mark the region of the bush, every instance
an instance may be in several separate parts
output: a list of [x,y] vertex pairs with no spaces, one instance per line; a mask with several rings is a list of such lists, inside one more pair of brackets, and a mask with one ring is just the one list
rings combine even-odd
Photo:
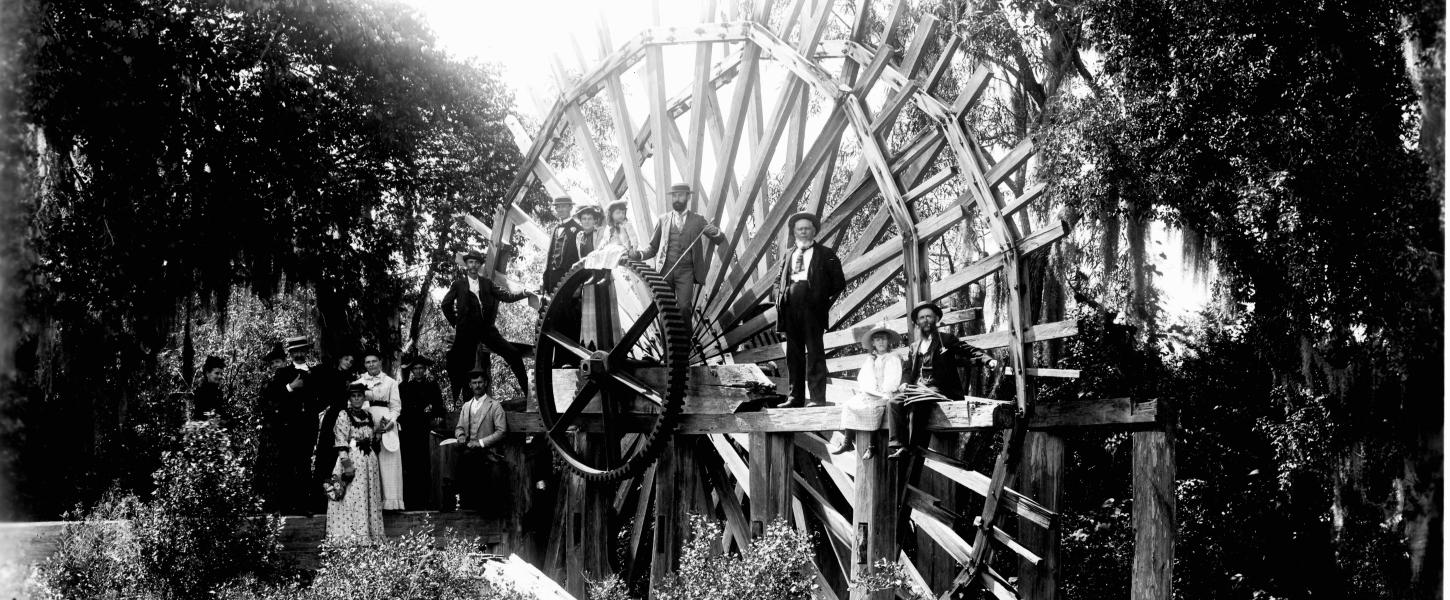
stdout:
[[413,600],[534,600],[532,596],[492,581],[486,576],[482,557],[473,553],[478,541],[455,538],[450,532],[444,544],[435,547],[430,526],[421,531],[412,531],[402,537],[377,545],[324,546],[321,567],[310,585],[259,585],[249,581],[238,581],[236,585],[220,592],[217,596],[245,600],[388,600],[402,598]]
[[811,542],[807,533],[793,530],[778,520],[769,524],[763,536],[757,539],[742,554],[722,554],[718,542],[722,533],[720,524],[692,514],[691,525],[694,536],[682,553],[679,571],[666,577],[652,595],[657,600],[702,600],[720,598],[767,598],[779,600],[805,600],[811,598],[815,589]]
[[247,461],[239,456],[228,431],[209,422],[190,424],[182,434],[180,448],[162,454],[162,468],[155,473],[156,497],[150,502],[112,493],[88,513],[76,511],[67,517],[80,519],[63,530],[56,553],[36,568],[31,583],[35,597],[78,598],[197,598],[242,575],[266,578],[277,574],[281,519],[260,515],[260,502],[252,491]]

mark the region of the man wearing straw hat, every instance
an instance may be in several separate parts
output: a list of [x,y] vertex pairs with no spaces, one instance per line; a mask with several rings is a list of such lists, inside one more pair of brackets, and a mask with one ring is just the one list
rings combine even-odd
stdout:
[[687,330],[691,330],[695,285],[704,283],[708,264],[706,258],[705,245],[700,242],[703,237],[717,243],[724,241],[725,237],[718,227],[710,223],[702,216],[690,210],[692,191],[688,184],[678,183],[672,186],[669,192],[672,210],[668,211],[657,219],[649,244],[643,252],[636,251],[632,257],[643,260],[661,257],[658,268],[674,289],[677,301],[682,310]]
[[811,406],[825,405],[827,371],[823,339],[828,323],[830,308],[846,285],[841,262],[833,250],[815,243],[815,236],[819,228],[819,218],[811,212],[797,212],[786,221],[794,244],[782,256],[782,266],[776,282],[777,328],[786,334],[786,360],[790,384],[789,400],[780,407],[805,407],[808,385]]
[[956,400],[965,398],[965,379],[962,371],[970,367],[972,362],[992,360],[984,352],[949,335],[943,336],[937,329],[944,312],[935,302],[926,301],[919,304],[911,311],[910,318],[917,328],[917,341],[909,347],[903,377],[905,392],[891,398],[888,403],[889,459],[901,459],[915,448],[925,446],[929,438],[926,420],[935,401],[947,399]]
[[575,244],[575,236],[579,229],[579,224],[573,217],[573,200],[567,196],[561,196],[553,200],[552,205],[555,215],[560,221],[550,233],[550,241],[543,278],[543,294],[551,294],[564,275],[579,258]]

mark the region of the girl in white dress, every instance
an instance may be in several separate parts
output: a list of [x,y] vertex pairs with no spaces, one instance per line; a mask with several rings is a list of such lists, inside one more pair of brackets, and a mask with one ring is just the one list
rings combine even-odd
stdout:
[[339,455],[330,480],[324,484],[329,497],[326,526],[328,540],[341,544],[375,544],[385,540],[382,513],[381,489],[374,415],[365,408],[365,385],[353,382],[350,387],[349,406],[337,418],[332,434],[333,440],[332,447]]
[[632,229],[632,225],[627,219],[627,201],[619,200],[609,204],[607,208],[605,226],[606,239],[605,245],[613,244],[622,247],[626,252],[635,250],[637,245]]
[[[842,404],[842,430],[834,434],[829,445],[829,451],[833,454],[840,454],[855,448],[852,431],[873,432],[882,428],[888,399],[900,389],[902,382],[902,364],[900,359],[890,351],[900,343],[901,335],[881,323],[875,327],[861,328],[856,335],[859,344],[870,352],[861,367],[857,377],[858,392]],[[875,454],[874,444],[865,449],[861,459],[871,459]]]
[[380,436],[381,448],[377,455],[382,477],[383,510],[404,510],[401,448],[397,420],[402,408],[401,398],[398,389],[398,382],[387,374],[382,372],[382,361],[378,353],[365,354],[364,366],[367,371],[357,381],[367,386],[366,397],[368,408],[377,419],[376,431]]

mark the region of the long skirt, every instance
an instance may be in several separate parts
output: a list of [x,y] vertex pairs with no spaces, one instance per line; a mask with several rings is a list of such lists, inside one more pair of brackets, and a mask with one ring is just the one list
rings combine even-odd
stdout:
[[[401,510],[405,509],[404,498],[404,491],[403,468],[401,452],[401,446],[397,445],[395,450],[381,449],[378,453],[378,462],[381,474],[383,510]],[[384,443],[388,443],[385,438]]]
[[880,429],[884,426],[884,418],[887,400],[882,398],[863,393],[857,393],[841,405],[842,429],[873,431]]
[[[348,454],[355,467],[355,476],[341,500],[329,500],[327,511],[327,540],[337,543],[377,543],[385,539],[382,515],[383,504],[382,499],[381,478],[377,453],[365,453],[357,449],[351,449]],[[338,460],[334,470],[335,475],[342,473],[342,461]]]

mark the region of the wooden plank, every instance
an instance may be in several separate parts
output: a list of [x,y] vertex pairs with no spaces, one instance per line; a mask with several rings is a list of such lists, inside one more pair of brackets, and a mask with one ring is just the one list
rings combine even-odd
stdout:
[[[749,385],[769,385],[772,381],[764,376],[757,365],[731,364],[727,365],[702,365],[689,367],[684,405],[685,412],[695,414],[735,413],[741,405],[752,400]],[[587,377],[579,369],[571,368],[554,369],[552,389],[557,411],[566,410],[581,382]],[[663,390],[668,387],[669,371],[666,367],[649,367],[635,370],[631,373],[636,379],[652,389]],[[585,413],[597,414],[601,411],[597,402],[592,402],[584,409]],[[530,398],[530,402],[537,402],[537,398]],[[642,399],[641,406],[648,406]],[[531,403],[530,410],[537,410]]]
[[1172,572],[1176,531],[1175,468],[1175,444],[1173,427],[1163,430],[1132,433],[1133,451],[1133,496],[1132,521],[1135,534],[1130,597],[1134,600],[1166,600],[1173,597]]
[[[809,86],[816,92],[827,98],[836,99],[847,90],[832,75],[805,57],[814,53],[816,42],[804,37],[794,48],[773,33],[765,26],[759,23],[750,23],[749,38],[794,75],[798,81]],[[810,35],[818,40],[824,29],[815,24],[824,25],[833,0],[826,0],[824,5],[813,18]]]
[[911,509],[910,514],[911,520],[936,543],[945,550],[959,563],[965,563],[971,560],[974,553],[970,543],[963,538],[950,527],[937,521],[929,515],[917,509]]
[[1036,151],[1031,137],[1023,140],[1002,159],[989,169],[985,175],[986,180],[989,187],[995,187],[1000,184],[1025,163]]
[[735,480],[737,484],[742,487],[747,496],[750,494],[750,483],[749,470],[744,461],[725,435],[719,434],[714,434],[706,436]]
[[650,517],[650,509],[654,495],[654,490],[657,465],[651,465],[646,471],[641,481],[641,487],[630,528],[629,547],[629,574],[638,573],[642,560],[639,550],[645,523]]
[[891,211],[899,232],[905,278],[906,303],[913,306],[930,294],[930,284],[926,268],[927,262],[922,254],[924,249],[916,235],[915,218],[906,204],[899,186],[891,171],[889,161],[879,139],[872,130],[864,105],[859,97],[850,97],[845,100],[848,116],[858,136],[863,156],[870,167],[887,206]]
[[1020,600],[1017,591],[1012,587],[1008,581],[1001,576],[995,573],[990,567],[985,567],[982,577],[982,583],[984,588],[996,598],[999,600]]
[[[752,43],[747,43],[742,55],[740,72],[735,81],[730,108],[730,115],[726,122],[725,135],[726,145],[723,152],[715,154],[716,170],[713,182],[707,189],[716,200],[713,213],[709,220],[713,223],[720,224],[723,210],[726,205],[728,182],[734,175],[734,166],[738,153],[746,117],[750,107],[749,100],[759,82],[761,47]],[[770,12],[774,0],[764,0],[755,6],[753,20],[763,22]]]
[[1047,188],[1046,183],[1037,183],[1024,190],[1024,192],[1005,204],[1002,211],[1004,217],[1008,217],[1014,215],[1039,198],[1044,194]]
[[[872,460],[859,462],[852,523],[854,531],[854,539],[851,564],[853,580],[874,572],[878,560],[893,560],[899,552],[897,541],[897,510],[892,485],[897,462],[885,459],[884,454]],[[861,589],[852,589],[851,600],[891,600],[895,591],[889,590],[869,593]],[[884,431],[875,431],[870,433],[878,448],[885,449],[887,440]]]
[[[749,521],[740,502],[734,493],[735,485],[727,475],[721,453],[697,452],[698,461],[709,481],[720,503],[726,518],[726,533],[735,538],[742,549],[749,543]],[[722,551],[729,551],[728,543],[725,543]],[[718,436],[708,436],[713,438]],[[735,454],[732,449],[731,454]]]
[[[669,145],[672,141],[665,133],[673,124],[667,108],[667,90],[665,84],[663,49],[657,45],[651,45],[646,50],[647,91],[651,109],[651,121],[654,131],[659,133],[652,138],[657,148],[652,156],[654,168],[654,181],[657,197],[663,197],[672,184]],[[658,19],[658,7],[655,12]]]
[[803,506],[812,510],[821,520],[825,526],[825,530],[833,537],[849,545],[852,539],[852,533],[851,524],[848,518],[835,509],[821,492],[804,479],[800,474],[796,473],[793,477],[796,498],[800,500]]
[[655,506],[650,571],[650,585],[653,590],[662,582],[667,574],[676,571],[680,554],[679,547],[683,539],[680,535],[680,513],[675,509],[681,499],[678,492],[679,488],[676,447],[671,447],[662,453],[656,464]]
[[1034,430],[1054,430],[1072,428],[1099,427],[1136,430],[1154,430],[1163,428],[1168,411],[1159,409],[1164,400],[1148,400],[1137,402],[1130,398],[1113,398],[1067,401],[1034,405],[1028,420],[1028,428]]
[[[966,468],[959,463],[953,465],[951,461],[944,461],[937,457],[928,457],[925,466],[960,484],[979,495],[985,495],[991,480],[985,475]],[[1052,527],[1056,520],[1056,514],[1008,487],[1003,495],[1003,508],[1013,512],[1039,527],[1046,528]]]
[[[630,135],[635,129],[634,122],[628,108],[627,101],[619,74],[616,72],[604,80],[613,114],[616,143],[622,155],[620,169],[623,173],[630,205],[630,212],[638,217],[632,220],[636,239],[642,239],[646,233],[644,229],[650,215],[650,199],[645,195],[644,175],[639,166],[643,160]],[[598,27],[599,37],[603,52],[607,52],[611,46],[609,29],[602,12]],[[658,47],[652,47],[651,52],[659,52]]]
[[[693,91],[693,106],[697,107],[696,114],[692,115],[689,142],[685,145],[690,157],[689,168],[684,169],[686,181],[690,182],[693,189],[702,190],[700,175],[705,149],[705,136],[707,131],[706,98],[707,91],[713,91],[710,81],[712,48],[714,44],[698,44],[696,48],[695,73],[695,83]],[[706,0],[701,4],[702,21],[712,21],[716,6],[715,0]]]

